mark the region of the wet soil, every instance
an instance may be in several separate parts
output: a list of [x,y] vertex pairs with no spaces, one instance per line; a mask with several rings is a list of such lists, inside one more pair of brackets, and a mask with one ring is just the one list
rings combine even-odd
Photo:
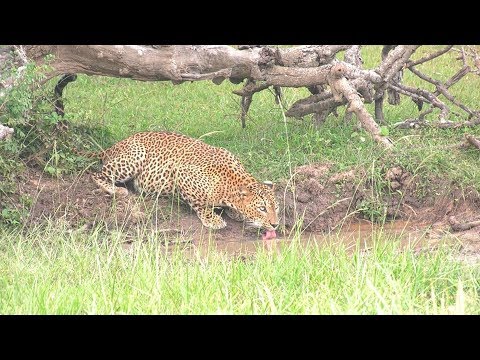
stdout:
[[[291,179],[277,184],[276,191],[281,210],[281,230],[277,232],[279,238],[263,242],[257,232],[245,228],[243,224],[232,220],[225,216],[227,228],[214,232],[203,227],[193,211],[174,196],[166,197],[144,196],[135,193],[129,188],[130,196],[118,200],[100,192],[87,174],[56,179],[31,168],[18,178],[18,194],[28,195],[33,201],[29,216],[25,221],[27,226],[35,226],[50,221],[63,222],[68,228],[88,230],[100,224],[108,231],[121,229],[132,244],[140,240],[148,232],[162,235],[166,242],[206,248],[207,243],[230,254],[250,253],[261,247],[272,247],[292,241],[292,233],[301,234],[299,241],[303,244],[312,243],[339,243],[352,248],[358,244],[367,249],[374,239],[382,234],[385,239],[395,237],[405,243],[413,243],[420,248],[437,246],[441,242],[460,243],[466,254],[480,254],[480,225],[465,231],[453,233],[448,219],[452,216],[461,221],[472,221],[480,219],[480,195],[473,189],[463,189],[436,180],[434,185],[426,187],[401,168],[386,169],[382,183],[375,183],[361,170],[352,170],[341,173],[333,173],[331,163],[300,166]],[[381,225],[373,222],[375,214],[386,214],[387,221]]]

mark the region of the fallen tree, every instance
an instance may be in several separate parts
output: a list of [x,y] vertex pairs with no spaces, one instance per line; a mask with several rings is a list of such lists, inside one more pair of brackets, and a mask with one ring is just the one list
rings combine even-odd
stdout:
[[[380,64],[374,69],[364,69],[359,45],[301,46],[282,48],[263,46],[203,46],[177,45],[171,46],[149,45],[26,45],[16,47],[17,51],[38,64],[43,64],[47,55],[54,55],[49,65],[51,70],[45,75],[47,80],[59,75],[63,75],[55,91],[55,105],[58,114],[63,115],[62,90],[71,81],[75,81],[76,73],[129,78],[142,81],[172,81],[175,85],[187,81],[211,80],[218,85],[227,79],[236,84],[244,83],[243,88],[233,92],[241,97],[241,117],[243,127],[254,94],[271,87],[279,101],[282,87],[307,87],[312,95],[296,102],[286,111],[286,116],[298,118],[313,114],[315,122],[320,123],[331,113],[336,114],[338,107],[346,105],[346,116],[351,117],[354,113],[362,125],[378,143],[387,148],[392,148],[392,141],[382,134],[379,124],[384,121],[383,108],[386,93],[390,105],[399,105],[401,95],[411,98],[421,111],[426,103],[427,107],[416,119],[408,119],[396,125],[402,127],[416,127],[429,124],[424,118],[435,109],[440,110],[437,126],[472,126],[480,123],[480,113],[462,104],[449,93],[448,89],[469,73],[479,73],[480,61],[474,49],[469,47],[463,47],[459,50],[450,45],[414,61],[410,58],[420,46],[416,45],[387,45],[383,47]],[[462,67],[450,80],[442,82],[420,72],[416,67],[454,50],[459,51]],[[424,81],[435,86],[437,91],[432,92],[402,84],[403,72],[407,69]],[[466,120],[462,125],[447,118],[452,111],[443,98],[452,103],[466,113]],[[365,109],[365,103],[375,103],[375,112],[373,116]],[[337,54],[344,50],[344,61],[337,59]],[[473,61],[474,66],[468,65]]]

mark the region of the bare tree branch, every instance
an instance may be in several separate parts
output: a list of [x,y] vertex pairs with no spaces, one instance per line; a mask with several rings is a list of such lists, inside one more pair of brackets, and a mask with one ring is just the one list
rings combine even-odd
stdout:
[[343,50],[347,50],[352,47],[349,45],[313,46],[310,45],[306,46],[298,46],[290,48],[282,49],[282,51],[278,50],[276,56],[277,60],[276,63],[281,66],[288,67],[316,67],[330,63],[335,57],[337,53]]
[[477,139],[471,135],[465,135],[465,137],[469,144],[470,144],[480,150],[480,140]]
[[409,96],[413,98],[419,99],[423,101],[431,104],[441,110],[440,117],[441,121],[445,120],[449,112],[449,108],[442,102],[433,94],[426,90],[422,89],[416,89],[407,85],[399,84],[394,85],[392,84],[387,85],[399,92]]
[[382,77],[384,82],[389,82],[396,74],[399,71],[405,66],[405,64],[409,59],[412,54],[418,49],[419,45],[400,45],[396,47],[396,48],[389,52],[387,56],[377,69],[377,71]]
[[366,109],[357,91],[344,76],[346,69],[341,63],[332,67],[329,77],[329,84],[335,101],[341,101],[343,96],[348,102],[348,111],[355,113],[365,130],[371,133],[375,141],[390,149],[393,145],[390,139],[385,137],[380,134],[380,129],[372,117]]
[[360,67],[363,65],[363,59],[362,59],[360,51],[361,47],[360,45],[354,45],[345,51],[344,61],[355,66]]
[[55,95],[54,104],[55,110],[57,114],[63,117],[64,115],[64,107],[62,98],[63,90],[68,83],[76,80],[77,76],[76,74],[64,74],[55,87],[54,93]]
[[463,104],[458,101],[449,93],[447,89],[471,71],[469,66],[465,66],[456,73],[447,83],[443,84],[439,81],[432,78],[422,73],[414,67],[412,66],[408,69],[422,79],[436,86],[436,90],[432,95],[436,97],[440,94],[444,95],[447,99],[460,108],[472,116],[476,113],[470,109]]
[[[383,108],[384,104],[384,94],[388,84],[384,83],[376,87],[375,96],[375,119],[378,123],[382,124],[386,122],[384,116]],[[398,92],[397,92],[391,88],[388,88],[389,103],[393,105],[398,105],[400,102],[400,98]],[[390,51],[394,49],[397,45],[384,45],[382,49],[381,58],[383,63],[388,55]],[[393,81],[400,83],[402,78],[400,70],[394,78],[393,76]]]
[[415,61],[411,61],[407,62],[406,67],[410,67],[418,65],[424,63],[442,55],[449,51],[453,46],[454,45],[449,45],[444,48],[440,50]]
[[246,116],[247,114],[253,98],[253,94],[258,91],[260,91],[269,86],[267,86],[261,85],[263,86],[255,86],[255,82],[250,80],[247,80],[246,84],[245,84],[243,93],[241,99],[241,118],[242,128],[246,128]]
[[[334,100],[332,92],[324,91],[323,92],[301,99],[294,103],[286,113],[286,116],[300,118],[309,114],[321,112],[347,103],[346,98],[339,101]],[[358,93],[362,95],[366,102],[372,102],[371,90],[368,86],[368,83],[363,79],[359,78],[351,81],[352,86],[356,89]]]
[[465,121],[461,122],[444,120],[446,121],[430,121],[419,119],[408,119],[404,121],[395,124],[392,126],[398,128],[409,129],[423,127],[433,127],[443,129],[457,129],[461,128],[472,127],[480,125],[480,118],[473,120]]

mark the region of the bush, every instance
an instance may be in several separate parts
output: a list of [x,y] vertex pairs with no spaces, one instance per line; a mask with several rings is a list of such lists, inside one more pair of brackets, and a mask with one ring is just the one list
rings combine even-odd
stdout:
[[30,63],[20,68],[13,67],[3,72],[0,80],[8,78],[16,79],[13,87],[4,90],[0,99],[0,123],[13,128],[15,132],[11,139],[4,141],[0,141],[0,224],[18,225],[28,213],[25,208],[32,202],[17,194],[17,184],[20,180],[19,176],[26,167],[25,164],[39,168],[52,176],[58,176],[78,168],[85,161],[72,154],[68,146],[73,141],[72,137],[74,132],[65,132],[65,120],[56,114],[53,103],[53,86],[49,83],[45,84],[45,74],[49,69],[49,63],[51,59],[47,57],[44,65],[40,66]]

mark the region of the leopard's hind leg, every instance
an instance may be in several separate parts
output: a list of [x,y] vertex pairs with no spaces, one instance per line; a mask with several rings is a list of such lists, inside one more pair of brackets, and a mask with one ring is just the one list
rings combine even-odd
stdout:
[[141,170],[144,157],[137,154],[134,156],[112,156],[105,160],[101,172],[92,174],[92,179],[97,185],[101,189],[105,192],[113,196],[114,195],[122,197],[128,195],[128,190],[124,187],[117,186],[118,183],[124,183],[136,177]]
[[97,184],[98,187],[105,192],[113,196],[113,195],[121,197],[124,197],[128,195],[128,190],[124,187],[116,186],[114,180],[110,180],[108,176],[107,176],[102,172],[98,173],[96,173],[91,176],[93,181]]

